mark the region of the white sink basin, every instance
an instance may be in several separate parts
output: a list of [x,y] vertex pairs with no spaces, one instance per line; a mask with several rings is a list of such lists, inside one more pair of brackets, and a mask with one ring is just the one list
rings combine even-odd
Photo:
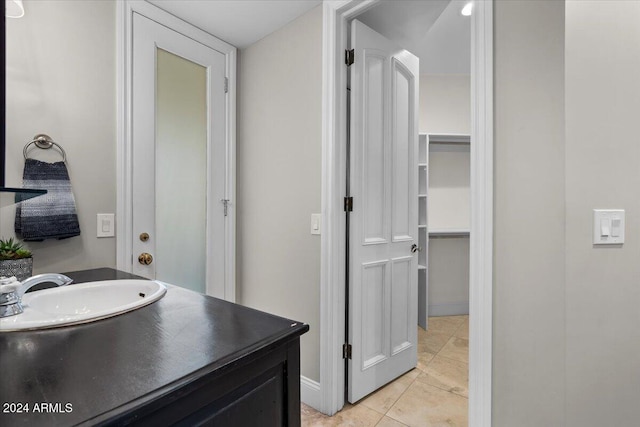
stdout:
[[9,331],[51,328],[90,322],[122,314],[139,308],[152,303],[163,297],[167,288],[163,283],[157,281],[141,280],[110,280],[84,283],[53,288],[28,293],[23,296],[22,301],[24,313],[0,319],[0,332]]

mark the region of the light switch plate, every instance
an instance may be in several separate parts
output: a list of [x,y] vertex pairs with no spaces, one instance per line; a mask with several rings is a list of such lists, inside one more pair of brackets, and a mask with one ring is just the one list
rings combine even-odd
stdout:
[[106,237],[115,237],[115,221],[114,214],[97,214],[97,238]]
[[310,231],[312,235],[320,235],[321,233],[321,214],[311,214],[311,224]]
[[600,209],[593,209],[593,245],[618,245],[624,243],[625,231],[625,210],[617,209],[610,210]]

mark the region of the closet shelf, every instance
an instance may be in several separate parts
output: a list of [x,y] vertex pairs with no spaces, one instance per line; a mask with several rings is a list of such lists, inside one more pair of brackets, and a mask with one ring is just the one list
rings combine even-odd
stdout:
[[430,236],[464,236],[470,234],[470,229],[466,228],[459,228],[455,229],[429,229],[428,232]]
[[465,145],[470,144],[470,135],[441,135],[429,134],[429,144],[454,144]]

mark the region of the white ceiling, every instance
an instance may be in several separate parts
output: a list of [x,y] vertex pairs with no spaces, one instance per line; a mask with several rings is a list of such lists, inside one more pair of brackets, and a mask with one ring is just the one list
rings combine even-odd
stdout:
[[383,2],[356,18],[416,55],[420,58],[420,73],[425,74],[470,74],[470,18],[460,14],[461,9],[468,0],[392,0]]
[[149,0],[149,2],[238,48],[247,47],[302,15],[322,2],[321,0]]
[[[418,56],[421,60],[421,73],[442,74],[470,74],[470,18],[461,15],[460,11],[467,0],[383,0],[375,6],[356,18]],[[321,0],[148,0],[153,4],[239,48],[247,47],[302,15],[322,2]]]

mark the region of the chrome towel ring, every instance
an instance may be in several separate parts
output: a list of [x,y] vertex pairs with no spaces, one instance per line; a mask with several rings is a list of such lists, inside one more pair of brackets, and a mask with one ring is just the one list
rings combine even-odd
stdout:
[[64,149],[49,136],[45,134],[38,134],[28,143],[24,146],[23,153],[25,160],[28,159],[27,152],[28,148],[31,144],[35,144],[38,148],[45,149],[49,149],[55,146],[60,152],[62,154],[63,160],[66,164],[66,153]]

